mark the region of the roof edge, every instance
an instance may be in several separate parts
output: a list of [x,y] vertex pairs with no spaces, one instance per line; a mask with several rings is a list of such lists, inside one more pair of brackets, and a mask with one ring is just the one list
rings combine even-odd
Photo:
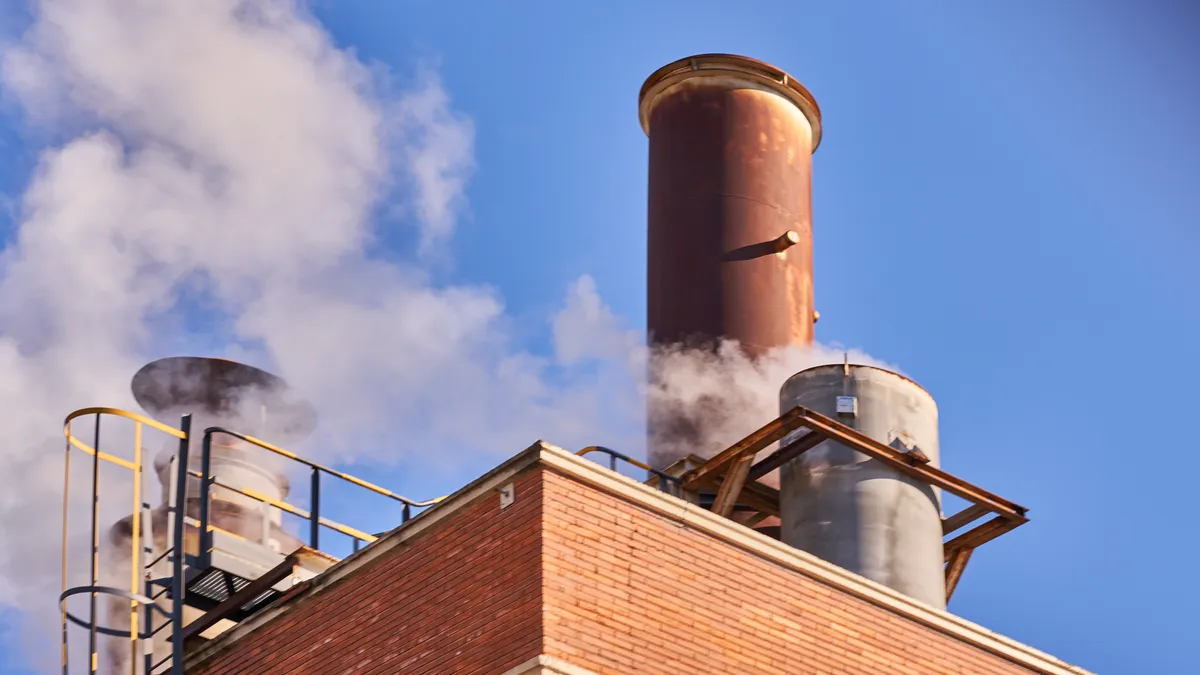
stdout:
[[541,462],[556,471],[687,526],[888,610],[1023,666],[1048,675],[1096,675],[1089,671],[943,610],[936,609],[871,580],[825,561],[807,552],[794,548],[735,522],[665,493],[554,446],[547,445],[542,449]]
[[318,576],[298,586],[265,609],[191,653],[185,661],[186,668],[194,668],[252,631],[297,607],[296,600],[316,594],[430,528],[459,510],[496,490],[531,467],[539,465],[756,555],[1025,667],[1047,675],[1091,675],[1095,674],[955,615],[924,604],[887,587],[776,540],[546,442],[540,440],[466,486]]
[[391,531],[358,552],[344,559],[321,574],[300,584],[265,608],[202,646],[185,657],[185,668],[189,670],[200,665],[251,632],[295,608],[298,600],[317,594],[393,549],[421,534],[458,510],[491,493],[527,469],[537,464],[546,451],[567,455],[571,453],[539,440],[526,449]]

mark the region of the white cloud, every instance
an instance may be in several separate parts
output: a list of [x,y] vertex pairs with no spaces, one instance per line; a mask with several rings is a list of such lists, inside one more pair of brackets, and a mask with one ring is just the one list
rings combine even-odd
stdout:
[[[556,358],[565,365],[573,365],[586,360],[605,360],[619,363],[632,355],[636,358],[642,338],[636,331],[629,330],[625,325],[623,319],[614,314],[604,303],[598,292],[595,280],[590,275],[584,275],[569,288],[565,306],[554,318],[552,325]],[[641,362],[634,362],[629,365],[635,369],[640,366]]]
[[[30,645],[54,642],[61,473],[60,419],[68,411],[93,404],[132,408],[128,379],[143,362],[185,345],[220,343],[219,351],[275,369],[310,396],[320,412],[322,435],[311,446],[326,459],[388,460],[408,448],[420,448],[422,462],[449,464],[475,474],[540,437],[567,447],[606,443],[636,454],[642,441],[644,351],[640,338],[603,304],[592,279],[584,276],[568,291],[564,310],[553,319],[554,358],[530,354],[512,341],[502,300],[492,288],[434,285],[422,264],[385,263],[373,256],[374,214],[401,184],[423,262],[452,235],[474,163],[473,130],[432,71],[422,71],[413,89],[385,98],[367,68],[342,49],[292,0],[39,0],[30,32],[0,55],[0,84],[64,141],[44,151],[21,204],[16,237],[0,258],[0,453],[0,608],[18,607],[30,618]],[[715,417],[704,443],[735,438],[770,417],[779,382],[806,357],[780,356],[765,366],[670,353],[678,366],[650,391],[694,413],[718,396],[738,414]],[[191,336],[183,319],[198,296],[212,325]],[[402,447],[379,442],[399,431]]]
[[[386,101],[378,94],[368,69],[342,49],[293,1],[44,0],[34,4],[35,21],[26,35],[1,54],[0,71],[6,92],[24,104],[30,120],[50,126],[65,141],[44,151],[21,203],[16,238],[0,257],[0,404],[7,412],[0,433],[0,455],[10,470],[0,480],[0,604],[52,617],[58,582],[57,524],[61,507],[61,452],[54,432],[67,410],[99,403],[132,408],[127,381],[140,364],[189,338],[160,331],[181,326],[181,294],[199,292],[217,321],[233,330],[224,352],[255,355],[312,394],[328,432],[358,424],[367,436],[397,424],[411,425],[412,436],[468,445],[493,423],[491,451],[513,452],[535,438],[524,422],[553,417],[560,400],[540,381],[544,364],[507,344],[497,324],[504,307],[490,288],[432,286],[420,269],[381,264],[371,258],[372,214],[393,182],[405,183],[423,253],[451,235],[474,157],[471,121],[455,110],[435,73],[424,71],[414,88]],[[53,626],[43,623],[29,634],[54,638]]]
[[419,70],[418,88],[403,94],[393,107],[398,154],[406,164],[415,204],[414,208],[421,226],[419,252],[427,257],[452,234],[460,211],[465,202],[465,185],[475,166],[473,148],[474,133],[471,121],[451,108],[448,96],[436,74],[426,66]]
[[651,445],[651,463],[661,465],[688,454],[711,456],[780,415],[779,392],[782,385],[792,374],[815,366],[842,362],[847,358],[854,364],[873,365],[898,372],[896,367],[876,360],[859,350],[816,344],[808,348],[789,346],[776,348],[753,361],[746,357],[735,341],[723,342],[714,352],[668,348],[657,351],[651,360],[647,397],[655,413],[650,420],[650,428],[655,431]]

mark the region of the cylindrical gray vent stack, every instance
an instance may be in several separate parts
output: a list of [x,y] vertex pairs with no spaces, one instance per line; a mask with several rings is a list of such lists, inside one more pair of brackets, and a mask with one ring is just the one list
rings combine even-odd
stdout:
[[[938,608],[945,608],[940,492],[863,454],[827,440],[781,468],[781,541]],[[918,448],[935,468],[939,462],[937,406],[931,395],[913,381],[877,367],[832,365],[808,369],[791,377],[780,390],[782,412],[799,405],[834,419],[902,452]],[[806,431],[801,428],[782,441],[786,444]]]
[[[316,413],[311,404],[297,396],[281,378],[247,365],[222,359],[199,357],[169,357],[148,364],[136,374],[132,383],[134,398],[153,418],[175,427],[183,414],[192,414],[189,469],[200,471],[204,431],[210,427],[221,427],[287,446],[306,437],[316,426]],[[225,484],[241,490],[250,490],[279,501],[287,497],[289,490],[285,460],[251,444],[221,433],[212,436],[210,474]],[[212,526],[288,554],[304,543],[282,529],[282,511],[237,492],[214,485],[210,491],[209,519]],[[153,540],[141,563],[159,557],[171,544],[167,537],[170,496],[175,481],[171,461],[178,451],[178,442],[170,437],[152,464],[161,487],[162,503],[141,520],[142,535],[150,526]],[[114,580],[111,585],[121,587],[129,583],[133,515],[127,516],[110,527],[103,563],[104,574]],[[104,672],[129,673],[131,658],[128,641],[109,640]],[[107,601],[107,626],[124,629],[129,619],[129,601],[113,598]],[[193,477],[188,480],[186,515],[194,520],[200,517],[200,480]],[[170,645],[163,640],[169,634],[163,630],[154,641],[155,662],[169,654]],[[198,529],[192,525],[185,533],[185,545],[191,550],[198,550]],[[200,608],[184,607],[185,625],[202,614]],[[152,575],[163,576],[170,571],[166,559],[160,561]],[[155,628],[165,622],[164,614],[154,614]],[[170,607],[165,597],[158,602],[165,611]]]

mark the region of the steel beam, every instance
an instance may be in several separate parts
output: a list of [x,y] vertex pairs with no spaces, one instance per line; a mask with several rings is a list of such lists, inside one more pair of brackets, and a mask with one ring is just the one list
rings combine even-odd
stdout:
[[754,454],[747,454],[738,459],[724,478],[716,496],[712,509],[714,513],[723,517],[728,517],[732,510],[745,485],[754,458]]
[[951,556],[945,570],[946,602],[948,603],[955,590],[958,583],[974,550],[973,548],[959,548]]
[[244,588],[230,596],[214,608],[183,628],[179,640],[186,641],[233,614],[239,609],[272,588],[276,584],[293,574],[297,561],[295,554],[290,554],[279,564],[261,576],[251,581]]
[[749,476],[750,480],[756,480],[762,477],[816,446],[826,439],[820,434],[810,431],[800,438],[782,447],[752,467]]
[[1027,509],[932,466],[920,463],[914,465],[906,453],[891,448],[853,429],[810,410],[797,406],[787,414],[798,413],[801,426],[877,459],[900,471],[916,478],[933,487],[937,487],[971,502],[986,507],[992,512],[1013,518],[1023,518]]
[[944,561],[949,562],[954,554],[961,549],[973,549],[996,538],[1022,524],[1027,521],[1023,518],[1015,520],[1001,516],[997,517],[945,543],[944,548]]
[[707,461],[703,465],[684,474],[682,478],[685,489],[692,490],[702,486],[704,482],[726,472],[735,460],[747,455],[751,457],[782,438],[795,429],[800,427],[806,410],[798,406],[759,429]]
[[977,504],[975,504],[943,520],[942,524],[943,534],[948,534],[957,530],[973,522],[979,518],[990,512],[987,508]]

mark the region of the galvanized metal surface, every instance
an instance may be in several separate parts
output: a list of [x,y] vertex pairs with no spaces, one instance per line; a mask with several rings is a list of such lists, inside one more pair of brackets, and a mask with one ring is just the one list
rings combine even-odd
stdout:
[[[937,608],[945,608],[946,594],[940,492],[917,478],[837,442],[826,441],[784,465],[781,471],[781,540]],[[936,404],[929,394],[910,380],[876,367],[835,365],[805,370],[789,379],[780,392],[781,410],[802,406],[832,418],[885,445],[901,450],[918,449],[928,460],[928,466],[938,467],[939,453]],[[837,415],[838,396],[854,396],[857,400],[857,415]],[[798,439],[805,432],[792,432]]]
[[[811,159],[821,120],[812,96],[783,72],[767,64],[733,55],[703,55],[674,63],[653,74],[643,88],[640,109],[649,138],[648,269],[648,330],[651,345],[711,345],[721,339],[737,340],[752,357],[782,345],[811,343],[814,319],[812,271]],[[680,438],[694,432],[687,423],[651,407],[650,462],[660,468],[680,458],[656,452],[656,437]]]

